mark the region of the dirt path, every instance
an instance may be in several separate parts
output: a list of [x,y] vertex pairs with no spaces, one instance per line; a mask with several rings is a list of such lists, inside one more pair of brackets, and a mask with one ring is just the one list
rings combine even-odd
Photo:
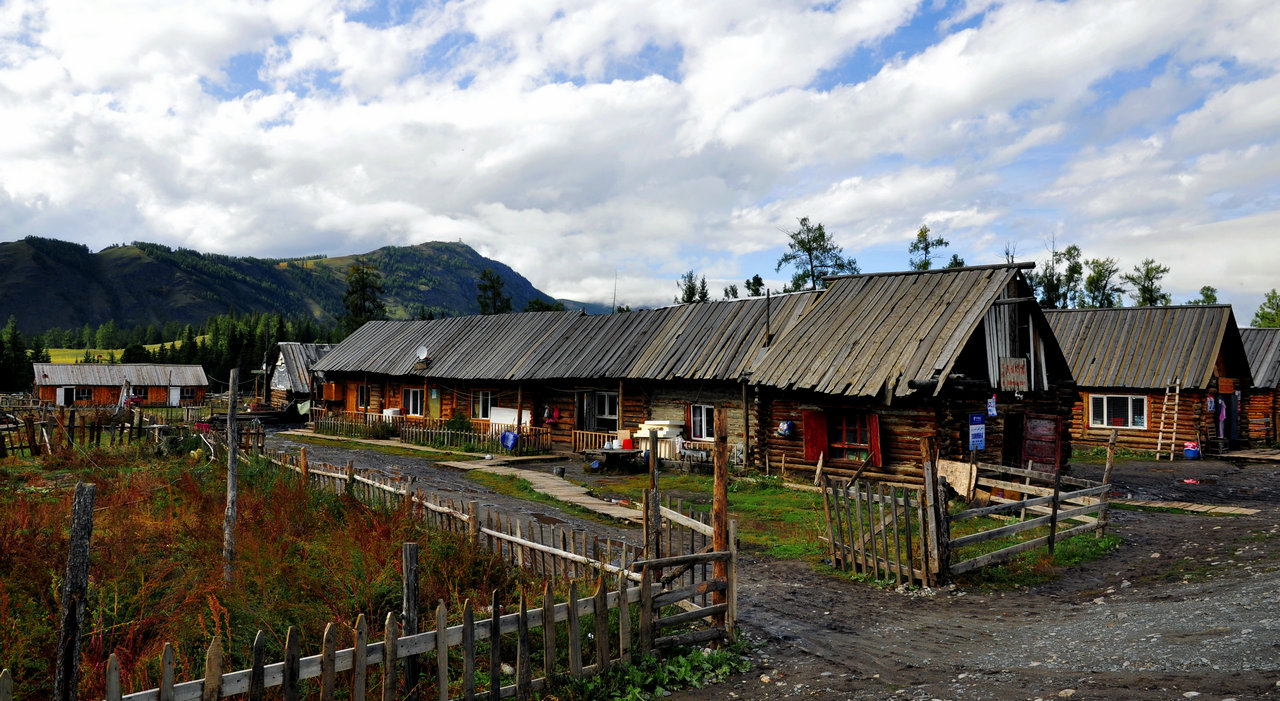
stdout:
[[[1111,522],[1125,544],[1104,559],[1062,572],[1060,580],[1029,590],[987,593],[949,589],[898,593],[817,574],[805,562],[744,558],[740,572],[740,616],[745,637],[754,643],[754,669],[714,688],[675,693],[672,700],[809,698],[872,699],[1278,699],[1280,690],[1280,467],[1205,462],[1121,463],[1114,478],[1117,493],[1132,498],[1246,506],[1262,510],[1256,516],[1212,516],[1113,510]],[[565,523],[639,543],[639,532],[633,528],[600,526],[551,507],[493,493],[458,473],[421,458],[308,444],[308,455],[328,463],[355,460],[363,466],[414,475],[435,491],[481,501],[487,507],[528,515],[541,522]],[[1077,466],[1075,474],[1097,479],[1102,466]],[[581,474],[581,462],[567,461],[571,479]],[[550,463],[528,469],[551,470]]]
[[[1113,481],[1120,493],[1153,499],[1232,504],[1262,509],[1257,516],[1219,516],[1113,511],[1113,529],[1125,543],[1106,558],[1066,571],[1058,581],[1030,590],[983,594],[956,590],[897,592],[816,576],[803,562],[769,561],[743,563],[739,599],[746,638],[758,644],[753,670],[721,686],[725,698],[960,699],[1175,699],[1280,699],[1280,482],[1274,466],[1238,466],[1214,462],[1136,463],[1121,464]],[[704,699],[706,694],[684,691],[672,699]],[[1077,473],[1090,478],[1100,467],[1080,466]]]
[[[640,531],[620,523],[615,526],[587,520],[549,505],[500,494],[466,477],[465,471],[439,464],[435,458],[389,454],[372,450],[346,448],[317,442],[301,442],[274,433],[267,436],[267,446],[271,449],[297,453],[302,446],[306,446],[308,459],[343,466],[349,459],[362,468],[375,469],[390,475],[411,475],[423,489],[462,502],[477,500],[483,512],[489,510],[504,514],[516,514],[544,525],[565,526],[640,545],[641,537]],[[565,465],[568,470],[581,472],[581,461],[522,465],[523,469],[550,473],[554,465]]]

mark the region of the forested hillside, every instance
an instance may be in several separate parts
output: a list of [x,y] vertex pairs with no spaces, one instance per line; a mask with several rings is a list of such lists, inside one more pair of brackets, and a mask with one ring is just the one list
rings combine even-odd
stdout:
[[51,329],[83,335],[85,326],[95,330],[110,321],[116,329],[197,325],[217,314],[263,312],[293,317],[308,316],[327,326],[341,317],[346,271],[359,257],[382,273],[388,315],[395,319],[430,313],[436,316],[477,313],[477,279],[486,268],[492,268],[502,280],[515,310],[523,310],[531,299],[552,300],[504,263],[485,258],[463,243],[430,242],[406,247],[385,247],[362,255],[331,258],[316,256],[285,260],[227,256],[140,242],[93,252],[83,245],[31,236],[20,241],[0,244],[0,320],[13,316],[23,333],[43,333]]

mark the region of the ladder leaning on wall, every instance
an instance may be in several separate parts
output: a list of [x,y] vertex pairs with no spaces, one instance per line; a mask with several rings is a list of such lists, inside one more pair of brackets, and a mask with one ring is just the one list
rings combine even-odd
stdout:
[[1167,449],[1169,461],[1173,461],[1176,443],[1180,401],[1180,382],[1176,382],[1172,385],[1166,386],[1162,406],[1156,454],[1156,459],[1159,460],[1166,450],[1164,443],[1165,426],[1171,396],[1173,403],[1173,415],[1169,441]]

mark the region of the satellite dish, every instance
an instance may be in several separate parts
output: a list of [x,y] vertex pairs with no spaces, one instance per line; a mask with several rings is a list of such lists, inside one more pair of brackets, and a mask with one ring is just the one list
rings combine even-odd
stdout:
[[416,351],[416,356],[420,361],[427,359],[428,355],[428,349],[424,346],[419,346]]

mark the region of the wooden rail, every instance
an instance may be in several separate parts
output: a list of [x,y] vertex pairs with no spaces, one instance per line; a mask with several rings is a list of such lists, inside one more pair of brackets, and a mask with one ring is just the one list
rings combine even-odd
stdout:
[[581,452],[587,450],[594,450],[601,449],[606,443],[615,439],[617,435],[613,432],[602,432],[582,431],[574,430],[572,433],[572,448],[574,452]]

